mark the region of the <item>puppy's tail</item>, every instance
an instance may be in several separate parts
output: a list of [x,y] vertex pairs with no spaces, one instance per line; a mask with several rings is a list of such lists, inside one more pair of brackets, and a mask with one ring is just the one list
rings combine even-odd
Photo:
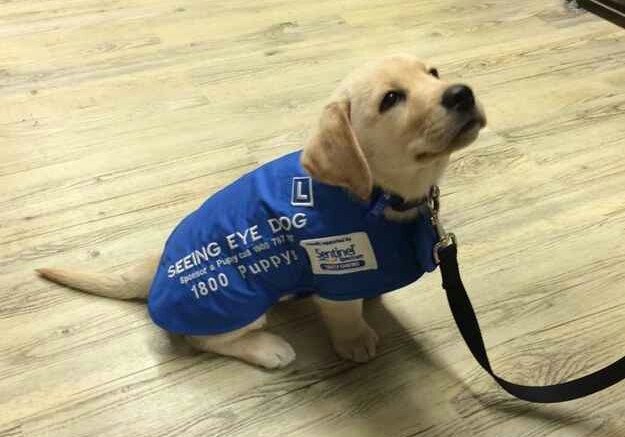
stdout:
[[118,299],[147,299],[149,288],[158,264],[158,257],[150,257],[128,271],[121,274],[108,274],[85,271],[79,271],[71,269],[41,268],[36,270],[41,276],[53,282],[96,295]]

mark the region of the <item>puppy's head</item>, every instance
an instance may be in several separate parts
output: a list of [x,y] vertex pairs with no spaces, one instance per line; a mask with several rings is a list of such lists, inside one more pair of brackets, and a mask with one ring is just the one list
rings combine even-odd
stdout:
[[440,77],[436,68],[409,55],[399,55],[383,59],[354,72],[340,85],[321,115],[318,127],[304,148],[302,164],[313,177],[330,184],[346,187],[362,199],[368,199],[374,184],[407,199],[423,197],[442,174],[448,163],[450,154],[472,143],[486,123],[484,111],[470,88],[464,85],[447,83]]

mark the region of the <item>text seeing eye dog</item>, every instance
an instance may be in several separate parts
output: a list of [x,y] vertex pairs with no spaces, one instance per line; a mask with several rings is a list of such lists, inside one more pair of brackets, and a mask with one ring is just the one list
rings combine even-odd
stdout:
[[230,356],[267,368],[285,367],[295,359],[295,352],[283,338],[263,330],[265,315],[270,307],[286,296],[314,295],[339,356],[362,363],[375,356],[378,337],[362,316],[362,300],[408,285],[436,267],[431,253],[437,237],[419,205],[447,167],[451,154],[473,142],[487,122],[482,107],[468,86],[444,82],[435,68],[407,54],[387,57],[356,70],[341,83],[320,115],[318,125],[301,150],[277,159],[249,173],[210,197],[202,206],[184,219],[172,232],[159,259],[146,260],[124,274],[110,275],[49,268],[37,270],[47,279],[92,293],[119,299],[147,298],[151,319],[165,330],[182,335],[196,348]]

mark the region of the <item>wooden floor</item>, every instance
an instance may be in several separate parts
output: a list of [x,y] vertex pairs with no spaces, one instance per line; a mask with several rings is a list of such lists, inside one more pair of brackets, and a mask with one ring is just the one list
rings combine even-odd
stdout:
[[260,163],[297,148],[325,99],[342,76],[363,61],[388,52],[409,51],[435,62],[444,77],[473,84],[485,105],[491,124],[477,144],[456,158],[444,184],[445,220],[461,239],[461,261],[497,370],[517,383],[551,383],[580,376],[625,354],[625,31],[557,0],[292,1],[108,0],[0,0],[0,437],[71,436],[183,436],[500,437],[600,437],[625,435],[625,382],[590,398],[561,405],[537,406],[510,399],[479,369],[455,330],[435,273],[416,284],[370,304],[366,313],[383,340],[378,359],[360,367],[336,359],[310,301],[288,302],[272,313],[271,329],[286,336],[299,354],[295,366],[271,373],[227,359],[196,353],[150,324],[143,305],[95,298],[43,282],[32,271],[41,266],[83,265],[112,272],[158,249],[174,224],[212,192]]

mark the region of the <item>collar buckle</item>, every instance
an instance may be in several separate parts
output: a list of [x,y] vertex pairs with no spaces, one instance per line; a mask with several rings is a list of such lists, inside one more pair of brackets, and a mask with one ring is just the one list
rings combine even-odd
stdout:
[[440,264],[440,259],[439,252],[443,249],[457,244],[457,240],[455,234],[447,232],[441,222],[439,217],[440,207],[440,188],[435,184],[431,189],[427,199],[427,204],[430,211],[431,223],[434,228],[437,235],[438,241],[434,246],[433,253],[434,260],[436,264]]

